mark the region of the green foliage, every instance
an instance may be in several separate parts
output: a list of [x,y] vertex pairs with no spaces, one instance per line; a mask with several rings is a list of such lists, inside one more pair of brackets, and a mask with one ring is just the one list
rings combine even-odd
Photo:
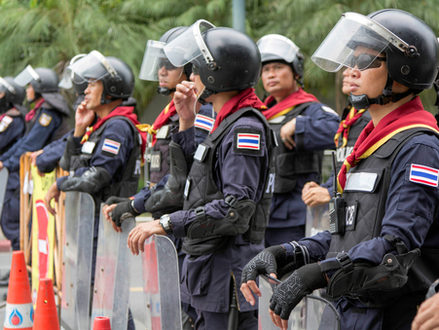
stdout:
[[[197,19],[204,18],[219,26],[232,26],[232,0],[46,0],[0,0],[0,76],[15,75],[27,65],[53,67],[60,73],[70,58],[79,53],[84,53],[97,49],[105,55],[120,57],[132,67],[134,74],[138,75],[147,39],[156,39],[173,26],[190,25]],[[354,11],[366,14],[382,8],[398,8],[406,10],[425,20],[439,36],[439,7],[436,0],[303,0],[246,0],[246,31],[255,41],[267,33],[280,33],[290,38],[300,47],[306,58],[305,75],[306,88],[310,89],[325,101],[335,104],[335,97],[339,92],[335,86],[335,74],[326,73],[313,64],[310,59],[311,55],[338,20],[343,12]],[[144,109],[154,94],[156,84],[136,79],[135,97],[139,102],[139,110]],[[430,91],[425,98],[431,107],[434,97]]]

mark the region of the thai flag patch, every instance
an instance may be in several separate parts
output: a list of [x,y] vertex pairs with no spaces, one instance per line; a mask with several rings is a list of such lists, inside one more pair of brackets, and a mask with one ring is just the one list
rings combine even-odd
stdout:
[[237,149],[245,149],[256,150],[260,150],[260,134],[250,133],[238,133],[237,136]]
[[409,180],[413,182],[422,184],[434,187],[438,187],[439,169],[434,168],[422,165],[415,164],[411,164]]
[[102,148],[102,150],[112,154],[117,155],[119,151],[120,147],[120,143],[112,140],[110,139],[105,139]]
[[204,115],[198,114],[197,113],[195,120],[195,127],[211,132],[214,125],[215,119]]

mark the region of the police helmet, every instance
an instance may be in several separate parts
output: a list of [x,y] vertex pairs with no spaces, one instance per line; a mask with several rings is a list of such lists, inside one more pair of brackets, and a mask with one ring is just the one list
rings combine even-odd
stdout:
[[73,63],[71,67],[72,73],[72,79],[73,83],[78,85],[91,80],[100,80],[103,84],[103,100],[109,100],[105,96],[109,96],[113,99],[128,99],[132,94],[134,87],[134,76],[130,67],[126,63],[119,59],[114,57],[105,57],[99,51],[94,50],[84,57]]
[[7,77],[1,78],[0,76],[0,93],[3,92],[5,93],[4,98],[3,96],[4,102],[8,105],[21,105],[23,102],[25,98],[25,89],[21,86],[16,83],[12,77]]
[[303,77],[304,69],[304,57],[300,51],[299,48],[293,41],[286,37],[278,34],[268,34],[259,39],[257,43],[261,56],[262,65],[269,62],[278,61],[284,62],[292,66],[293,71],[298,77],[299,80]]
[[35,92],[40,94],[45,93],[49,93],[58,92],[58,87],[59,79],[57,75],[54,70],[47,68],[36,68],[35,71],[40,78],[34,79],[30,82]]
[[410,88],[424,90],[422,89],[430,88],[435,79],[437,74],[438,56],[438,42],[436,36],[428,25],[424,22],[410,13],[396,9],[384,9],[367,15],[369,18],[386,28],[408,44],[408,48],[401,52],[395,45],[390,44],[384,50],[387,60],[387,66],[390,77],[401,84]]
[[215,27],[204,32],[202,36],[206,46],[210,53],[213,61],[208,63],[200,56],[191,61],[196,68],[195,68],[207,90],[214,93],[237,90],[242,90],[253,86],[258,82],[261,66],[260,54],[255,42],[245,34],[231,28],[223,27]]
[[[367,16],[351,12],[345,13],[312,56],[314,62],[326,71],[335,72],[345,66],[353,68],[359,61],[352,61],[354,51],[357,46],[364,46],[386,54],[386,62],[390,78],[414,90],[421,90],[431,87],[437,73],[438,42],[432,30],[423,21],[409,13],[396,9],[385,9],[371,13]],[[366,64],[363,58],[362,69],[367,69],[369,65],[375,61],[379,54],[374,57],[370,57]]]

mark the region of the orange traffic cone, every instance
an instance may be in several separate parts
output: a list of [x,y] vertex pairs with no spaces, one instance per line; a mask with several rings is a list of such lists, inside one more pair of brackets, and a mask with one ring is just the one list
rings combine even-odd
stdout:
[[33,319],[33,310],[29,280],[23,251],[15,251],[12,255],[12,260],[7,297],[7,301],[4,325],[4,330],[15,329],[32,329]]
[[36,307],[35,312],[35,316],[33,329],[38,330],[59,330],[60,328],[58,318],[57,309],[55,303],[53,287],[52,280],[48,278],[40,279],[39,286]]
[[97,317],[94,319],[93,330],[111,330],[110,319],[107,317]]

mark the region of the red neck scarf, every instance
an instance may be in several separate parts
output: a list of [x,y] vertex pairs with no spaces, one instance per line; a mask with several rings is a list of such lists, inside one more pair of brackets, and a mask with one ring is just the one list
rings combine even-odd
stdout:
[[41,100],[36,103],[33,109],[28,112],[25,116],[25,121],[27,122],[31,121],[34,117],[36,113],[37,110],[41,107],[45,100],[42,98]]
[[361,133],[355,144],[352,152],[345,160],[338,175],[338,192],[343,192],[346,181],[346,175],[349,170],[356,165],[363,159],[367,158],[392,137],[398,133],[411,128],[420,127],[424,127],[439,133],[439,129],[437,125],[436,120],[432,114],[424,110],[419,96],[387,114],[378,124],[375,128],[372,119],[366,126]]
[[173,100],[171,100],[171,102],[163,109],[154,122],[152,126],[148,128],[148,132],[152,137],[152,145],[154,145],[156,141],[156,134],[158,130],[166,124],[168,123],[170,118],[177,113],[176,110],[175,105]]
[[335,146],[338,147],[338,142],[341,135],[343,139],[342,147],[345,147],[347,143],[348,139],[349,132],[351,127],[363,114],[367,109],[365,109],[357,110],[353,107],[352,106],[349,112],[344,120],[342,120],[336,133],[334,137]]
[[[267,110],[263,111],[264,116],[268,119],[270,119],[277,115],[279,116],[289,112],[297,105],[302,104],[308,102],[318,102],[318,99],[313,95],[304,91],[301,87],[297,91],[291,94],[283,100],[273,106]],[[269,96],[264,102],[267,106],[275,100],[273,96]]]
[[139,123],[137,119],[137,115],[132,111],[134,111],[134,107],[130,106],[119,106],[115,108],[108,114],[108,115],[103,118],[98,118],[98,119],[95,124],[91,127],[87,127],[87,130],[83,137],[81,141],[82,144],[87,141],[89,137],[93,132],[97,130],[109,119],[116,116],[122,116],[128,118],[134,125],[138,125]]
[[260,110],[266,109],[266,107],[260,99],[256,95],[253,88],[248,88],[241,91],[236,95],[226,102],[218,113],[215,121],[214,126],[210,134],[212,134],[214,131],[226,117],[227,117],[240,109],[247,107],[251,107]]

